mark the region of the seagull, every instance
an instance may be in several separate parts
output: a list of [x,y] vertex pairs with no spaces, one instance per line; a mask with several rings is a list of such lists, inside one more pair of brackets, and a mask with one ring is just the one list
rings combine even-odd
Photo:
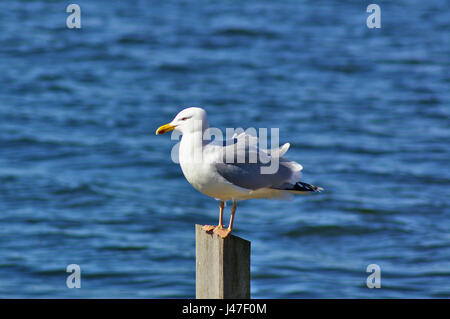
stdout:
[[[288,197],[292,194],[307,194],[321,192],[323,188],[311,185],[300,181],[302,166],[298,163],[282,157],[290,147],[289,142],[278,148],[268,150],[258,147],[258,138],[245,132],[239,134],[235,133],[231,139],[219,141],[204,138],[209,127],[206,111],[198,107],[189,107],[179,112],[171,122],[159,127],[156,131],[156,136],[174,130],[179,132],[182,136],[179,148],[179,163],[186,179],[194,188],[205,195],[219,200],[219,225],[205,225],[201,228],[208,233],[214,233],[224,239],[231,233],[238,200],[245,200],[257,198],[266,198],[271,199]],[[231,215],[228,227],[224,228],[223,217],[225,202],[231,200],[232,202]],[[276,171],[269,173],[263,171],[269,161],[276,161],[278,166]]]

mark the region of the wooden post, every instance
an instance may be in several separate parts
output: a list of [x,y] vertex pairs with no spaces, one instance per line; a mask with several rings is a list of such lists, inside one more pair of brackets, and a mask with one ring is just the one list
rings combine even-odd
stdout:
[[196,225],[196,299],[250,299],[250,242],[246,240],[231,234],[224,239],[213,233],[208,233],[203,230],[201,225]]

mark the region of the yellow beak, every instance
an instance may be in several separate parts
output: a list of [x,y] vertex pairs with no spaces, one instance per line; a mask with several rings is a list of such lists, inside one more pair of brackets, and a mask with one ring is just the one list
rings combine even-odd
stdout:
[[171,131],[175,129],[175,126],[169,124],[165,124],[165,125],[159,127],[156,131],[156,135],[164,134],[165,133]]

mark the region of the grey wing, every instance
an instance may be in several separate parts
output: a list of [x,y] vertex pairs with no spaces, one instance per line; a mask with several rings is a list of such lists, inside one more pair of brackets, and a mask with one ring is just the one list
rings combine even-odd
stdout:
[[[290,162],[282,158],[278,158],[279,162],[279,169],[273,174],[261,174],[261,168],[270,165],[270,163],[266,164],[262,163],[258,155],[258,147],[241,146],[237,143],[222,147],[224,151],[222,162],[215,163],[215,168],[220,175],[233,184],[243,188],[254,190],[267,187],[272,188],[276,188],[288,182],[295,172],[289,164]],[[232,152],[228,159],[226,154],[230,152]],[[239,163],[243,161],[238,159],[244,159],[244,163]],[[271,156],[266,153],[265,156]]]
[[243,188],[254,190],[262,188],[276,188],[286,183],[292,175],[291,169],[285,166],[281,163],[277,172],[273,174],[261,174],[260,168],[264,165],[256,163],[255,164],[241,163],[235,163],[231,164],[225,163],[216,163],[215,165],[218,173],[228,181],[233,184]]

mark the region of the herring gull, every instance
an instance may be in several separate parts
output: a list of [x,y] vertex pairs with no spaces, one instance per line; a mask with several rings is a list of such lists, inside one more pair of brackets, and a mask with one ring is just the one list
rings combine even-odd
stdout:
[[[191,107],[180,111],[171,122],[156,129],[156,136],[174,130],[180,132],[182,136],[179,148],[179,162],[183,173],[188,182],[197,190],[205,195],[212,197],[220,201],[219,225],[215,226],[207,225],[203,226],[203,230],[215,233],[224,239],[232,230],[237,201],[258,198],[282,198],[294,194],[305,194],[319,192],[324,189],[300,181],[302,166],[283,157],[291,145],[287,143],[278,148],[268,150],[258,146],[258,138],[246,133],[236,134],[229,140],[220,141],[205,139],[205,133],[209,127],[206,112],[203,108]],[[228,229],[223,226],[223,210],[227,200],[233,201]],[[275,160],[278,164],[276,171],[269,173],[263,171],[268,162]]]

